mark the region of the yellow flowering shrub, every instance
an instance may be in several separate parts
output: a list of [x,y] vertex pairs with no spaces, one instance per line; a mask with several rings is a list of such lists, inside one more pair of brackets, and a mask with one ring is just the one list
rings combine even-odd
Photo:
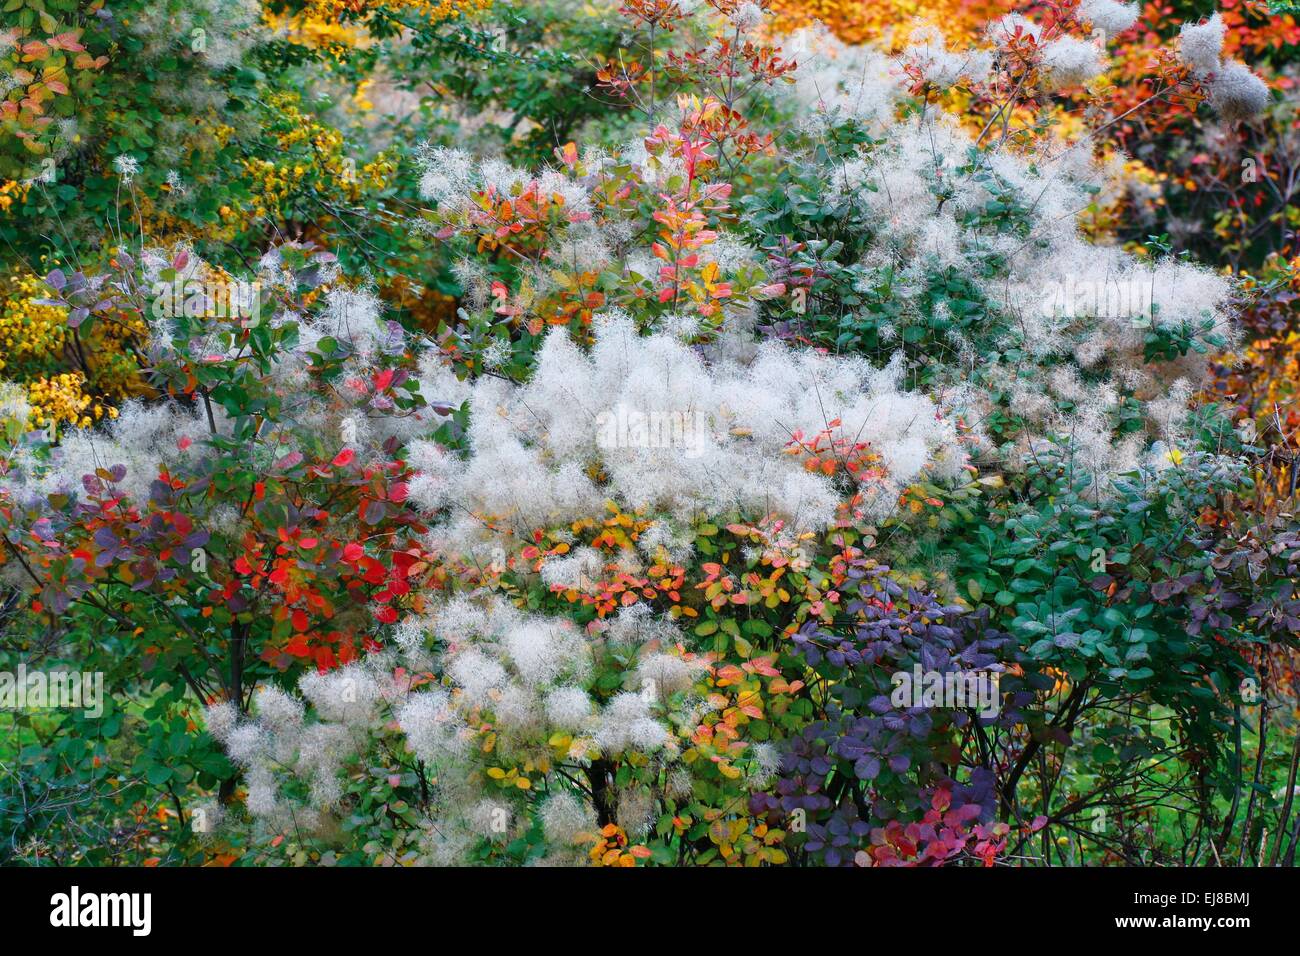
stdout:
[[27,385],[27,400],[30,407],[28,426],[32,429],[57,429],[61,425],[76,427],[88,427],[104,417],[117,418],[117,409],[87,394],[85,377],[79,370],[45,377],[41,376]]
[[266,25],[296,44],[326,51],[336,57],[343,57],[349,50],[366,48],[370,43],[368,35],[357,27],[334,20],[327,20],[304,13],[292,16],[265,11],[264,18]]
[[21,202],[25,197],[28,187],[15,180],[6,180],[0,183],[0,213],[8,212],[16,201]]
[[439,22],[488,8],[492,0],[377,0],[311,0],[304,11],[307,18],[328,23],[336,23],[347,13],[362,12],[366,15],[383,11],[395,13],[414,13],[431,22]]
[[916,18],[942,25],[951,41],[969,39],[994,16],[1012,8],[1005,0],[880,0],[876,3],[857,0],[772,0],[773,28],[778,32],[791,32],[819,20],[842,40],[851,44],[883,41],[887,32]]
[[31,274],[0,276],[0,374],[11,375],[10,366],[19,366],[62,353],[66,335],[66,310],[56,306],[39,304],[44,291],[41,279]]
[[[98,323],[85,340],[75,344],[66,324],[66,308],[45,303],[46,290],[43,281],[32,273],[0,274],[0,377],[26,390],[28,428],[37,429],[59,424],[82,428],[116,412],[112,404],[140,391],[136,364],[129,348],[132,340],[142,338],[146,330],[138,318],[119,317],[117,321]],[[84,364],[90,371],[90,376],[80,368],[67,370],[74,363]]]
[[370,45],[370,38],[364,24],[373,19],[387,19],[391,21],[405,14],[413,14],[431,24],[454,19],[488,9],[492,0],[309,0],[301,10],[292,13],[277,9],[275,4],[269,4],[263,15],[265,23],[296,43],[329,52],[340,58],[353,49],[364,49]]
[[[269,131],[274,138],[279,159],[250,158],[244,161],[244,171],[256,197],[249,212],[254,219],[283,216],[287,207],[302,197],[336,197],[354,203],[367,191],[384,190],[397,168],[396,158],[387,152],[380,153],[374,160],[359,166],[348,156],[345,137],[339,130],[327,126],[301,108],[300,97],[291,91],[269,95],[266,104],[274,115]],[[328,209],[316,208],[315,215],[330,214]],[[229,211],[223,208],[222,214],[225,218]]]

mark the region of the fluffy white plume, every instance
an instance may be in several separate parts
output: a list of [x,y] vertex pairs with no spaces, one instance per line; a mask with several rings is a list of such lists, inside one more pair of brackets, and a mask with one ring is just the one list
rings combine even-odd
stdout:
[[1137,3],[1124,4],[1111,0],[1083,0],[1079,7],[1079,15],[1095,27],[1104,31],[1108,37],[1112,37],[1136,24],[1139,13]]
[[1222,64],[1215,73],[1210,83],[1208,100],[1212,108],[1224,119],[1230,121],[1247,120],[1261,113],[1268,104],[1270,97],[1268,85],[1240,61],[1230,60]]
[[[787,449],[797,434],[810,439],[838,420],[834,433],[871,446],[884,470],[865,491],[887,512],[900,490],[937,459],[964,460],[954,427],[925,395],[899,390],[902,365],[877,370],[864,361],[793,350],[776,343],[761,346],[752,365],[724,361],[711,365],[669,335],[640,336],[629,317],[609,312],[598,319],[594,346],[588,354],[577,347],[564,329],[551,332],[540,351],[533,378],[520,389],[493,379],[480,380],[472,392],[468,458],[462,461],[417,446],[411,460],[423,471],[413,484],[421,505],[453,505],[448,520],[434,533],[444,548],[466,554],[495,541],[498,528],[522,534],[602,513],[607,499],[687,527],[697,516],[739,512],[757,519],[775,513],[799,528],[821,530],[834,518],[842,495],[828,478],[810,474]],[[546,571],[549,582],[573,586],[601,571],[597,556],[579,551]],[[590,475],[597,464],[607,477],[598,485]]]
[[800,67],[795,76],[793,94],[803,108],[801,113],[806,124],[818,126],[835,117],[851,117],[884,125],[891,121],[903,92],[893,71],[894,63],[887,55],[870,45],[848,46],[834,37],[822,26],[803,29],[789,38],[787,47],[798,54]]
[[958,84],[963,78],[977,82],[985,80],[992,68],[993,58],[991,51],[981,50],[969,50],[956,53],[948,47],[942,33],[934,25],[924,24],[914,28],[909,37],[909,45],[901,56],[902,61],[918,70],[927,81],[941,89],[947,89]]
[[549,842],[562,846],[572,844],[579,839],[598,830],[597,821],[589,806],[565,791],[558,791],[547,798],[542,805],[541,816],[544,832]]
[[1044,46],[1042,52],[1043,64],[1050,80],[1057,87],[1077,86],[1087,84],[1105,70],[1106,64],[1102,52],[1095,43],[1069,36],[1063,36],[1052,41]]
[[1200,22],[1187,22],[1182,25],[1179,36],[1179,54],[1182,61],[1196,74],[1205,75],[1218,70],[1225,34],[1225,24],[1220,14],[1216,12],[1207,20]]

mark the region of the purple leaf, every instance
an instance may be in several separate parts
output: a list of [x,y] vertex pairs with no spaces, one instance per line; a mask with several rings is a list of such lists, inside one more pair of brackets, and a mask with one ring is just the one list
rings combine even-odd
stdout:
[[856,762],[854,768],[855,774],[859,779],[868,780],[874,780],[879,774],[881,767],[880,759],[873,756],[864,758]]
[[367,506],[363,515],[363,521],[367,524],[372,526],[377,525],[383,521],[387,513],[387,509],[383,502],[377,501],[371,501]]

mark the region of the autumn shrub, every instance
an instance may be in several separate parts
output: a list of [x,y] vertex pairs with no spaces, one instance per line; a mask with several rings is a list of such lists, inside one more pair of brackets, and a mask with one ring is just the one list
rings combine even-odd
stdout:
[[[1260,438],[1213,383],[1217,355],[1262,355],[1240,320],[1254,290],[1158,237],[1122,243],[1140,189],[1099,104],[1127,102],[1126,131],[1167,99],[1226,124],[1272,110],[1269,88],[1202,22],[1149,53],[1151,92],[1124,102],[1108,49],[1129,69],[1138,8],[1097,0],[938,28],[900,19],[887,38],[810,28],[788,37],[766,2],[639,0],[581,10],[567,4],[312,3],[251,12],[230,61],[201,61],[208,95],[166,149],[127,135],[137,115],[107,115],[113,136],[83,142],[18,113],[96,201],[76,210],[14,310],[16,382],[4,389],[0,508],[9,658],[99,670],[115,693],[106,716],[14,725],[58,747],[20,749],[21,777],[0,802],[20,858],[84,859],[74,830],[16,792],[76,779],[105,845],[90,858],[306,864],[882,865],[1229,862],[1294,856],[1292,801],[1273,787],[1292,759],[1294,688],[1279,668],[1298,648],[1293,582],[1300,545]],[[51,35],[99,56],[97,94],[160,109],[165,93],[112,90],[145,69],[199,64],[158,21],[121,19]],[[4,213],[8,235],[39,236],[73,198],[34,177]],[[78,374],[113,406],[99,422],[41,409],[40,375]],[[131,360],[116,393],[76,362],[79,341]],[[205,8],[184,6],[184,24],[205,31]],[[126,807],[142,826],[112,829]]]

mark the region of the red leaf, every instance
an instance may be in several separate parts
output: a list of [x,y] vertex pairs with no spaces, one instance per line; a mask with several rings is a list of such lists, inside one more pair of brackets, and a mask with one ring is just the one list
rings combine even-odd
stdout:
[[274,463],[273,468],[277,470],[287,470],[293,468],[303,460],[303,456],[301,452],[293,451],[283,457]]
[[344,467],[351,463],[355,457],[355,452],[349,448],[345,448],[335,456],[332,462],[336,467]]

